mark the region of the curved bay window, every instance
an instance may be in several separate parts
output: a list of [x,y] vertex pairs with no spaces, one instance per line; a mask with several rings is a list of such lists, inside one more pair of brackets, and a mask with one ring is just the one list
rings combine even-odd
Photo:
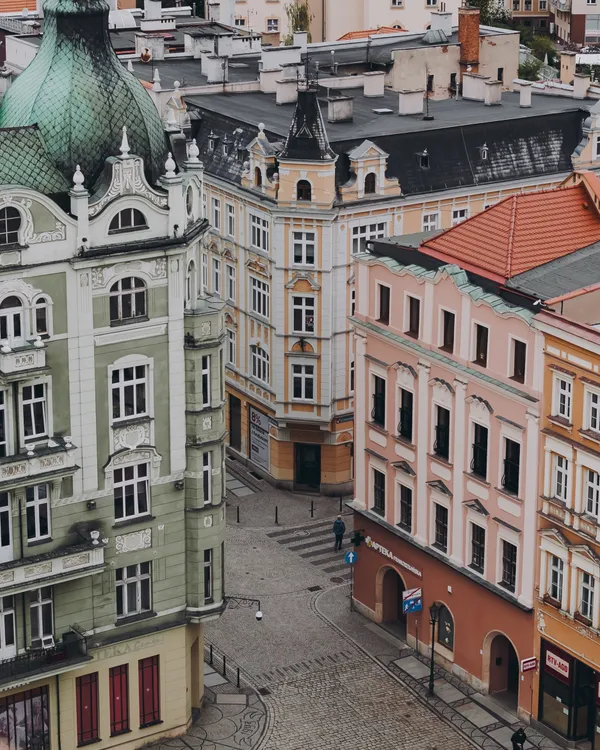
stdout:
[[143,280],[136,277],[126,277],[113,284],[110,290],[110,320],[111,324],[126,322],[130,322],[135,319],[146,316],[147,304],[147,291],[146,286]]
[[312,195],[312,188],[310,183],[306,180],[299,180],[297,184],[297,201],[311,201]]
[[0,209],[0,245],[6,245],[17,244],[19,241],[19,233],[22,223],[22,217],[20,212],[14,207],[9,206],[4,208]]
[[438,617],[438,621],[437,640],[439,644],[452,651],[454,643],[454,622],[451,613],[445,605],[440,605]]

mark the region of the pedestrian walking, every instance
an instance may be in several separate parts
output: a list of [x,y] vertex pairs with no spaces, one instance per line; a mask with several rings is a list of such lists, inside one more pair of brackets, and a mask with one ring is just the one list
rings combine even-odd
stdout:
[[511,739],[513,750],[524,750],[524,744],[527,738],[523,728],[519,728],[512,736]]
[[343,541],[343,537],[346,529],[345,525],[340,515],[338,515],[333,525],[333,532],[335,536],[335,542],[334,551],[341,550]]

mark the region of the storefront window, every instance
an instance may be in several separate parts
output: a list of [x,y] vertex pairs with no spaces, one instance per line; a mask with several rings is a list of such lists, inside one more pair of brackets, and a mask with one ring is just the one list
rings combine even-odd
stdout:
[[0,749],[5,750],[22,750],[26,748],[36,748],[36,750],[50,750],[49,713],[49,708],[47,686],[17,694],[0,700]]
[[454,637],[454,624],[452,615],[444,605],[441,605],[439,610],[438,629],[438,642],[446,648],[453,651]]

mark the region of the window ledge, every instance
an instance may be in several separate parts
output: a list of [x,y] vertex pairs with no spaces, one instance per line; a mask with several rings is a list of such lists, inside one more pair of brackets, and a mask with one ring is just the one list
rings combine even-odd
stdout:
[[30,541],[27,542],[27,547],[34,547],[43,545],[53,541],[53,537],[49,536],[42,539],[38,539]]
[[487,361],[483,362],[483,361],[472,360],[471,363],[473,365],[483,369],[487,369]]
[[412,526],[407,525],[400,522],[401,523],[395,524],[398,526],[397,527],[410,534],[412,534]]
[[600,433],[589,429],[581,430],[579,432],[580,435],[599,444],[600,444]]
[[153,521],[156,517],[150,514],[144,514],[146,515],[137,516],[130,518],[119,520],[114,523],[112,527],[117,529],[140,523],[146,523],[149,521]]
[[147,414],[142,414],[144,415],[139,415],[128,417],[121,419],[113,419],[111,423],[112,429],[117,429],[134,425],[139,424],[146,423],[150,421],[154,421],[154,418]]
[[385,427],[379,424],[372,421],[368,421],[368,426],[383,435],[388,435],[388,431],[385,428]]
[[454,354],[454,346],[444,345],[438,347],[440,351],[442,351],[448,354]]
[[510,498],[519,502],[522,502],[522,500],[517,493],[505,487],[495,487],[495,491]]
[[446,555],[448,554],[448,550],[441,545],[437,543],[433,542],[431,546],[443,554]]
[[111,236],[119,234],[128,234],[139,231],[144,231],[149,229],[149,225],[138,225],[140,226],[135,226],[116,229],[108,229],[108,235]]
[[420,339],[418,333],[413,332],[409,331],[403,331],[404,335],[416,340]]
[[513,381],[522,385],[525,383],[525,378],[516,376],[512,375],[514,376],[509,376],[509,380]]
[[511,586],[501,581],[497,583],[499,587],[515,596],[515,590],[516,592],[515,586]]
[[394,438],[395,439],[411,449],[416,450],[416,446],[412,441],[405,437],[399,434],[393,436]]
[[567,419],[558,415],[547,415],[548,421],[552,423],[563,427],[571,431],[574,425]]
[[374,505],[370,510],[377,515],[383,518],[385,517],[385,511],[377,508]]
[[129,616],[125,617],[117,617],[116,622],[116,626],[126,625],[142,621],[156,617],[157,613],[153,611],[144,612]]
[[549,594],[545,594],[542,598],[543,602],[548,605],[553,607],[558,610],[562,609],[561,608],[561,602],[555,599],[551,596]]
[[158,719],[153,721],[141,724],[140,725],[140,729],[142,729],[158,725],[164,723],[162,719]]
[[574,619],[588,627],[592,627],[592,620],[582,615],[580,612],[576,611],[573,615]]
[[472,564],[469,564],[467,567],[478,575],[483,576],[484,574],[484,569],[479,567]]
[[111,737],[115,737],[130,733],[133,731],[130,729],[125,729],[116,732],[112,732],[110,735]]
[[463,471],[464,475],[469,479],[472,480],[486,488],[491,488],[491,484],[485,479],[473,473],[468,471]]
[[449,458],[445,458],[434,453],[428,453],[429,458],[438,462],[450,468],[453,468],[453,464],[450,462]]
[[124,319],[122,320],[110,320],[110,327],[119,327],[131,325],[135,323],[144,322],[150,321],[148,316],[139,316],[137,317]]
[[79,743],[78,743],[77,747],[82,747],[97,743],[102,742],[102,739],[98,737],[99,738],[96,738]]

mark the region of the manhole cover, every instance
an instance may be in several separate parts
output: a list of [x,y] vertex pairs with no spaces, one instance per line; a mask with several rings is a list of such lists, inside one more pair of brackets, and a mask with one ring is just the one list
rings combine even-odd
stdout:
[[294,532],[294,535],[300,537],[306,537],[310,535],[310,532],[306,530],[298,530]]
[[336,584],[345,582],[345,579],[341,577],[332,577],[331,579],[330,577],[330,582],[336,583]]
[[307,591],[314,592],[319,591],[321,590],[321,586],[317,585],[312,586],[308,587]]
[[262,696],[270,695],[271,693],[271,692],[268,688],[264,687],[258,689],[259,694],[264,695]]

